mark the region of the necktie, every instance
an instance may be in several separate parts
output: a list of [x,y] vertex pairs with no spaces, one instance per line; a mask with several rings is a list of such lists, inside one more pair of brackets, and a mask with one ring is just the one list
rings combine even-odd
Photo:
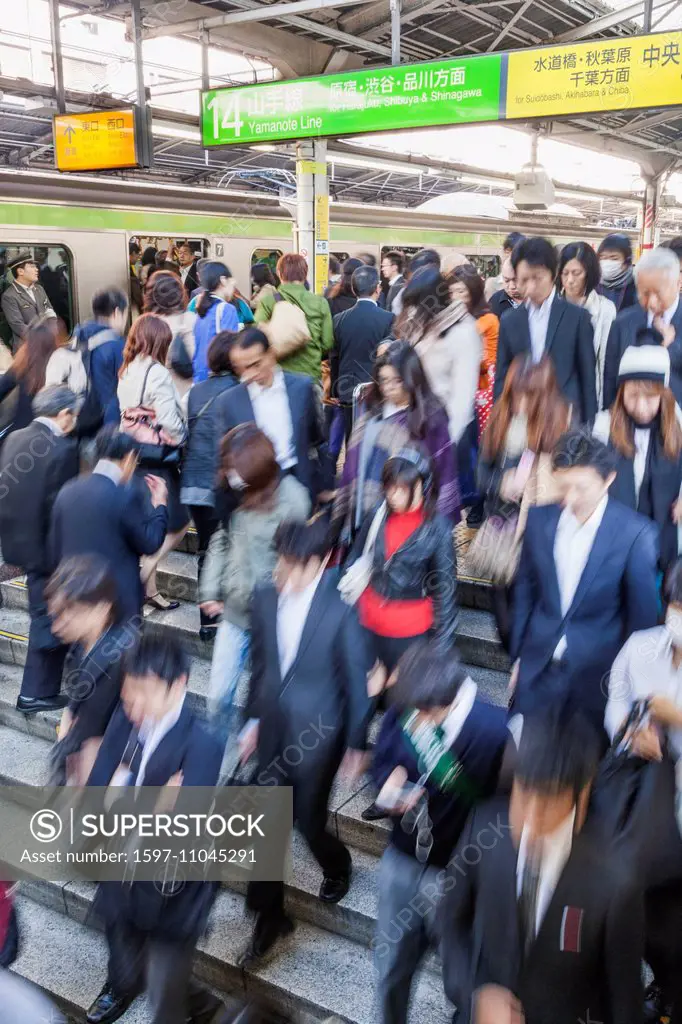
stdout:
[[527,849],[523,870],[519,907],[524,939],[524,952],[527,954],[536,934],[537,903],[541,872],[541,859],[539,855]]
[[140,769],[144,747],[144,743],[138,734],[134,741],[130,741],[133,748],[129,764],[129,770],[131,774],[130,779],[130,784],[135,786]]

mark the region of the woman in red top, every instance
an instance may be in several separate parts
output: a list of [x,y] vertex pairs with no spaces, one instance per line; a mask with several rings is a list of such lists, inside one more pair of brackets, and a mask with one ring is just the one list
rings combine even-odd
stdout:
[[363,553],[374,522],[379,526],[375,541],[370,552],[372,569],[369,584],[360,598],[358,607],[361,622],[370,633],[377,660],[385,669],[385,676],[392,674],[401,656],[414,641],[428,634],[448,648],[453,644],[456,621],[456,564],[451,523],[436,512],[437,490],[429,460],[417,448],[405,448],[385,463],[382,479],[385,502],[366,517],[353,549],[352,561]]

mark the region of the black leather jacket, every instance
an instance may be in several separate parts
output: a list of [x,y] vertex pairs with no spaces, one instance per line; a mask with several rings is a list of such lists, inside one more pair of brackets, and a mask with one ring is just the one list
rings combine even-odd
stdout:
[[[426,520],[387,560],[385,553],[385,522],[380,528],[374,550],[371,586],[376,593],[389,600],[416,600],[426,597],[432,598],[434,606],[433,638],[450,648],[454,642],[458,610],[456,598],[457,578],[456,558],[452,526],[440,513]],[[365,519],[353,545],[345,567],[349,567],[362,553],[369,530],[379,505]]]

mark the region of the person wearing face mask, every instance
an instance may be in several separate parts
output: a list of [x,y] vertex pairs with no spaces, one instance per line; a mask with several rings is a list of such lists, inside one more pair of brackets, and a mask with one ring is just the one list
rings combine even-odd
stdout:
[[563,703],[578,710],[590,718],[602,735],[605,698],[603,682],[622,643],[635,631],[656,625],[658,611],[657,578],[658,548],[656,527],[651,521],[608,497],[616,477],[617,455],[586,430],[566,432],[555,447],[552,456],[553,475],[563,496],[562,503],[529,509],[513,596],[510,655],[515,662],[512,678],[514,711],[524,714],[549,705]]
[[[510,630],[511,577],[501,569],[506,565],[510,536],[502,527],[505,522],[510,523],[515,543],[520,543],[525,523],[521,519],[522,502],[526,513],[528,504],[546,504],[558,498],[551,474],[551,451],[569,424],[570,409],[559,390],[551,363],[546,358],[536,365],[527,357],[519,356],[512,362],[501,397],[494,407],[482,438],[478,469],[478,485],[485,502],[485,519],[480,538],[474,541],[468,555],[476,574],[493,581],[493,607],[502,643],[508,650]],[[490,559],[494,546],[491,542],[491,527],[494,523],[500,532],[496,547],[502,547],[503,562],[497,560],[498,570]],[[477,567],[476,558],[479,544],[483,546],[484,563]]]
[[617,397],[610,410],[600,413],[595,420],[592,432],[607,444],[617,457],[616,476],[610,490],[610,496],[655,522],[659,530],[659,566],[663,572],[678,556],[678,524],[682,519],[682,504],[679,499],[682,482],[682,436],[681,415],[669,386],[670,364],[668,352],[658,345],[627,349],[620,362]]
[[[665,624],[633,634],[615,659],[609,678],[609,691],[604,720],[606,731],[612,738],[619,733],[634,701],[648,700],[648,715],[633,737],[630,749],[632,755],[647,760],[660,760],[666,752],[676,763],[678,819],[682,778],[682,560],[678,559],[669,568],[664,585],[664,596],[667,606]],[[647,991],[646,1023],[653,1024],[669,1014],[674,1001],[677,1015],[681,1013],[679,973],[682,927],[682,869],[678,881],[650,889],[647,893],[647,945],[645,957],[655,976]],[[678,1021],[680,1017],[673,1014],[673,1020]]]
[[193,366],[195,383],[206,380],[209,374],[207,355],[209,345],[215,336],[224,331],[237,332],[239,328],[239,319],[236,311],[231,302],[235,291],[235,282],[230,270],[223,262],[208,262],[201,268],[200,280],[203,291],[196,305],[197,318],[194,324],[194,343]]
[[673,250],[661,246],[643,254],[634,270],[638,304],[619,313],[610,330],[605,354],[603,408],[608,410],[615,399],[618,386],[618,370],[623,353],[628,347],[657,344],[667,348],[670,357],[671,375],[670,385],[678,404],[682,404],[682,305],[680,301],[680,261]]
[[606,236],[599,245],[597,252],[600,264],[600,282],[597,286],[599,293],[614,303],[617,312],[627,309],[637,303],[637,294],[634,281],[632,261],[633,257],[631,243],[627,235],[619,233],[613,233]]
[[227,741],[237,683],[246,663],[250,645],[249,624],[249,607],[256,584],[269,580],[275,565],[274,535],[279,524],[286,520],[304,522],[310,513],[311,503],[307,490],[291,475],[281,476],[272,442],[254,423],[245,423],[228,431],[221,443],[219,474],[238,500],[238,507],[231,515],[228,530],[223,525],[213,533],[199,579],[199,600],[202,613],[214,619],[221,616],[214,647],[208,699],[209,713],[223,741]]
[[603,388],[604,362],[607,340],[610,328],[616,316],[616,307],[612,301],[597,291],[600,278],[600,266],[599,261],[592,247],[584,242],[574,242],[564,247],[560,257],[558,274],[563,296],[568,301],[585,308],[590,315],[594,332],[594,346],[596,366],[596,381],[598,408],[601,408]]

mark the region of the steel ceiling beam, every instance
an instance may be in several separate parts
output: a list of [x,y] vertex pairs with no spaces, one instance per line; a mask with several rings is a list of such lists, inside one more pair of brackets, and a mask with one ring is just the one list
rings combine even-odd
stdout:
[[[625,21],[643,14],[645,9],[645,0],[636,0],[627,6],[603,16],[596,18],[585,24],[553,37],[552,42],[572,41],[595,36],[602,32],[607,31],[620,25]],[[677,0],[651,0],[651,10],[669,6]]]
[[504,26],[492,42],[487,48],[488,52],[495,50],[497,46],[529,8],[534,0],[525,0],[510,19]]
[[168,23],[145,30],[145,39],[200,32],[204,30],[225,27],[233,24],[281,19],[288,19],[293,15],[333,8],[335,9],[369,3],[374,0],[292,0],[292,2],[269,4],[258,3],[254,7],[230,12],[225,14],[174,23]]

